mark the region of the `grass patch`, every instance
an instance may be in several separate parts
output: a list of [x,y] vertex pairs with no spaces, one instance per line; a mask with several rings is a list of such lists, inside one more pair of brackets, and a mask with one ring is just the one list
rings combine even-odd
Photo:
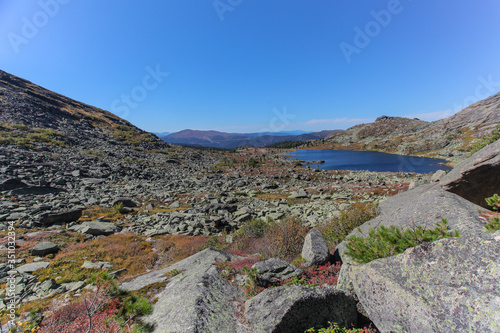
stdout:
[[154,265],[159,256],[152,250],[152,243],[144,241],[146,237],[129,234],[117,234],[87,242],[69,245],[56,255],[54,259],[48,267],[33,273],[42,281],[53,278],[59,283],[80,281],[90,277],[94,270],[80,268],[85,260],[89,260],[93,262],[103,261],[110,262],[112,266],[112,270],[126,268],[125,276],[136,275],[143,273]]
[[348,328],[339,326],[337,323],[333,323],[329,322],[330,326],[326,328],[321,328],[317,329],[315,328],[311,328],[305,331],[305,333],[377,333],[377,330],[371,327],[371,324],[369,327],[359,328]]
[[0,124],[0,144],[9,144],[21,147],[29,148],[33,148],[35,143],[43,143],[56,146],[63,147],[66,145],[63,139],[65,135],[53,129],[39,128],[31,128],[25,125],[19,124],[14,124],[10,125],[4,124]]
[[402,253],[407,249],[419,245],[423,243],[430,242],[449,237],[459,237],[459,231],[450,231],[447,220],[443,218],[441,222],[437,223],[435,229],[427,229],[420,226],[416,228],[408,229],[404,231],[394,226],[389,228],[382,226],[376,229],[370,229],[368,238],[353,236],[349,238],[346,246],[348,250],[346,254],[350,256],[358,263],[367,263],[373,260],[390,256]]
[[154,140],[154,135],[150,133],[145,133],[147,132],[142,133],[134,129],[133,127],[125,125],[119,125],[114,129],[113,136],[120,141],[124,141],[130,144],[139,144],[143,142],[148,142]]

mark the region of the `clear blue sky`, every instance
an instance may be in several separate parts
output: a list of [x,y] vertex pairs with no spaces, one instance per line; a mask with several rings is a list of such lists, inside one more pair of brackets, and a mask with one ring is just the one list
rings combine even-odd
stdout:
[[0,0],[0,69],[75,99],[114,112],[147,131],[176,131],[188,128],[205,130],[212,129],[233,132],[255,132],[263,130],[316,130],[346,128],[358,123],[371,121],[380,115],[409,116],[432,120],[448,115],[479,98],[483,98],[500,90],[500,2],[496,0],[406,0],[358,1],[336,0],[164,0],[160,1],[92,0]]

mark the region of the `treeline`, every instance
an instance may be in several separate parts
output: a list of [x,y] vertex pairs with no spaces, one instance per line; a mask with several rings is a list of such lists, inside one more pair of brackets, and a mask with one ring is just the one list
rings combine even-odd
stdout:
[[281,142],[272,144],[266,146],[266,148],[288,149],[290,149],[297,148],[297,147],[305,145],[305,146],[309,146],[313,143],[310,141],[285,141]]

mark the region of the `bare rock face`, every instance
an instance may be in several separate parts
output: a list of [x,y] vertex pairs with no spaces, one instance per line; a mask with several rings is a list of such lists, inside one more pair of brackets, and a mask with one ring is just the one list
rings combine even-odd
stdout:
[[494,235],[485,233],[481,235],[467,237],[449,238],[411,248],[399,255],[376,260],[364,265],[354,266],[350,275],[359,301],[370,318],[381,332],[496,332],[500,331],[500,292],[499,288],[500,256],[500,231]]
[[357,317],[357,313],[354,299],[340,291],[329,288],[301,286],[292,286],[272,288],[264,291],[246,302],[245,309],[246,307],[245,316],[254,332],[294,333],[303,332],[312,327],[324,327],[328,326],[328,322],[335,322],[342,326],[349,327],[356,324]]
[[500,194],[500,139],[482,149],[460,164],[444,177],[442,178],[440,183],[443,189],[456,194],[474,203],[483,207],[487,207],[485,198],[490,197],[495,193]]

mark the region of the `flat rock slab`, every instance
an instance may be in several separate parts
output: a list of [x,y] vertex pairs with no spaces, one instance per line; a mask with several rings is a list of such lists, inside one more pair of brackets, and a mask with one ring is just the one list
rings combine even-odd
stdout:
[[35,262],[27,264],[21,266],[16,269],[19,273],[31,273],[37,270],[46,268],[49,266],[50,262]]
[[153,313],[143,320],[156,326],[154,332],[160,333],[171,332],[193,333],[204,332],[222,332],[227,333],[238,332],[238,322],[236,318],[236,310],[233,302],[235,298],[241,297],[238,289],[221,277],[219,269],[215,265],[206,264],[194,266],[189,270],[175,276],[158,296],[158,300],[154,306]]
[[213,264],[217,262],[229,261],[241,258],[242,257],[238,256],[208,248],[193,255],[168,267],[147,273],[139,276],[128,282],[124,282],[121,286],[122,289],[134,291],[155,283],[163,282],[167,280],[166,273],[175,269],[179,271],[186,271],[200,265],[209,264]]
[[112,223],[106,222],[93,221],[91,222],[85,222],[81,224],[78,228],[79,232],[95,236],[103,235],[105,236],[113,234],[119,232],[121,228]]
[[500,194],[499,183],[500,185],[500,139],[479,151],[453,169],[451,172],[442,178],[440,184],[445,190],[456,194],[476,204],[486,208],[488,207],[485,198],[490,197],[494,194]]
[[45,213],[40,217],[38,221],[39,223],[44,225],[48,225],[56,223],[67,223],[77,221],[82,215],[82,210],[80,209],[75,209],[77,210],[72,210],[67,212],[51,213]]
[[56,244],[52,242],[46,241],[35,245],[31,250],[31,255],[36,256],[44,256],[48,254],[57,253],[59,250],[59,246]]
[[254,333],[268,332],[281,333],[301,333],[312,327],[327,327],[329,322],[335,322],[342,326],[351,327],[351,324],[356,324],[357,316],[355,302],[353,298],[336,289],[330,288],[299,286],[283,286],[285,287],[269,288],[246,302],[245,307],[245,315]]
[[500,332],[500,231],[493,235],[485,233],[477,236],[449,238],[411,248],[399,255],[376,260],[364,265],[354,266],[350,274],[356,295],[369,317],[382,332]]

